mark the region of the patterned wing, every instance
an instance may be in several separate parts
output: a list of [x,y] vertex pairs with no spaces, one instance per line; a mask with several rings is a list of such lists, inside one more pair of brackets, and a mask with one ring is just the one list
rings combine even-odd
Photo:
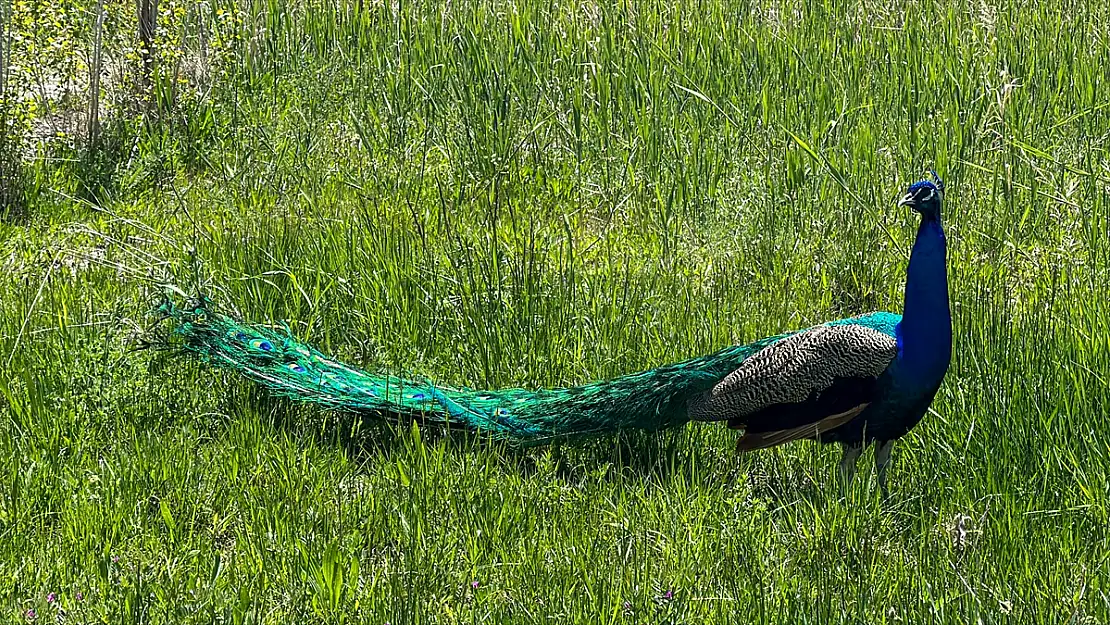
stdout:
[[818,326],[787,337],[765,348],[748,359],[709,391],[691,400],[688,407],[690,419],[702,421],[728,421],[728,427],[745,430],[738,446],[742,450],[763,448],[803,438],[809,438],[849,422],[873,401],[878,388],[877,379],[897,355],[896,339],[878,330],[863,325],[839,324]]

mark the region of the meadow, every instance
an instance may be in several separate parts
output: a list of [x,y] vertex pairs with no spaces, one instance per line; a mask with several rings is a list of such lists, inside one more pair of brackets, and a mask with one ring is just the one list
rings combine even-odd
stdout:
[[[1110,624],[1110,7],[1074,0],[737,0],[411,2],[382,0],[162,0],[153,73],[144,76],[134,40],[135,4],[124,1],[0,0],[0,357],[0,619],[14,623],[954,623]],[[841,316],[901,308],[905,269],[918,219],[894,201],[930,167],[944,177],[956,355],[927,418],[895,447],[889,500],[880,499],[867,453],[854,485],[842,492],[834,479],[840,449],[808,442],[737,456],[734,431],[700,423],[657,434],[629,433],[523,450],[477,437],[298,406],[176,353],[141,348],[160,298],[206,293],[223,309],[249,321],[279,325],[348,363],[480,388],[565,386],[649,368]]]

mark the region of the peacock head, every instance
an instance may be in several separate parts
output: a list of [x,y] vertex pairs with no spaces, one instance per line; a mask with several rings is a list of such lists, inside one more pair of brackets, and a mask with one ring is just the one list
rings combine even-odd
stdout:
[[939,218],[944,191],[944,184],[934,171],[929,170],[933,180],[922,180],[911,185],[904,196],[898,202],[898,206],[907,206],[919,213],[926,218]]

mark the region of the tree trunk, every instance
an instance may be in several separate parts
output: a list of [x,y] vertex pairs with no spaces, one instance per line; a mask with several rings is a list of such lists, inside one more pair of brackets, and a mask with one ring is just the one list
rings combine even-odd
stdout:
[[153,82],[154,60],[154,42],[157,24],[158,0],[136,0],[138,11],[139,25],[138,23],[141,61],[142,62],[140,79],[142,89],[145,95],[153,100],[151,88]]
[[8,17],[10,12],[8,0],[0,0],[0,106],[6,106],[7,98],[7,82],[9,62],[8,56],[10,48],[10,39],[11,35],[7,25]]
[[95,151],[99,132],[99,116],[100,78],[102,62],[102,32],[104,17],[103,0],[98,0],[97,5],[94,32],[93,50],[90,65],[90,97],[87,130],[88,148]]
[[10,68],[10,57],[12,30],[8,23],[11,12],[10,0],[0,0],[0,222],[22,217],[25,210],[23,189],[21,151],[19,147],[19,129],[8,124],[11,111],[10,95],[8,91],[8,79]]

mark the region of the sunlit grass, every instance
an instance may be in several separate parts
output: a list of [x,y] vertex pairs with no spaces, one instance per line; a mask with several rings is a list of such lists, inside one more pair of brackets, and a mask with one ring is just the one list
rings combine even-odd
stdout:
[[[261,3],[242,6],[244,43],[206,97],[149,129],[96,175],[62,159],[28,163],[29,219],[0,224],[0,615],[14,622],[65,615],[66,622],[437,622],[1110,623],[1110,443],[1110,107],[1105,106],[1110,14],[1104,4],[785,2],[762,4],[672,1],[612,8],[604,3]],[[371,422],[269,400],[250,386],[184,359],[133,351],[165,275],[255,322],[281,323],[320,348],[364,367],[420,373],[454,385],[535,387],[583,382],[646,368],[828,319],[879,309],[898,311],[915,221],[893,201],[928,166],[945,176],[955,337],[954,365],[926,419],[895,448],[891,500],[884,505],[867,473],[843,496],[832,478],[839,451],[804,443],[739,457],[724,427],[696,425],[655,436],[630,435],[523,452],[468,438]]]

